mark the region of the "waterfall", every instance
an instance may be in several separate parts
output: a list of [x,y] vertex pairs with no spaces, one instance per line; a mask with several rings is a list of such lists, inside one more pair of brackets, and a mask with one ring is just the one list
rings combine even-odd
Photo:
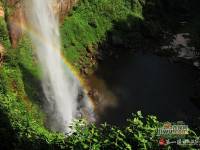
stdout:
[[[47,113],[48,119],[48,126],[52,129],[56,131],[67,132],[69,124],[71,123],[74,117],[76,117],[78,111],[77,108],[79,107],[77,103],[78,95],[80,90],[80,86],[79,82],[73,75],[68,68],[64,63],[60,54],[60,41],[59,26],[58,17],[53,7],[57,2],[54,0],[25,0],[26,11],[29,27],[29,34],[32,40],[33,45],[36,51],[41,67],[43,75],[42,82],[43,90],[46,98],[45,105],[45,109]],[[84,100],[85,102],[88,100]]]

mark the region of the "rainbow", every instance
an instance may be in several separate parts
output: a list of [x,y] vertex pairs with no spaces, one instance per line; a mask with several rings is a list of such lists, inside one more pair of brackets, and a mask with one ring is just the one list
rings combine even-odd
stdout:
[[[80,73],[73,67],[69,61],[65,58],[64,53],[59,50],[61,49],[57,49],[55,46],[53,50],[57,53],[59,53],[60,57],[61,57],[62,61],[66,66],[68,68],[69,68],[72,73],[75,77],[80,83],[81,87],[83,87],[84,91],[88,98],[88,99],[92,106],[93,110],[95,110],[95,107],[94,102],[88,94],[87,94],[90,89],[90,88],[85,79],[81,77]],[[27,33],[31,34],[31,36],[35,38],[40,40],[40,41],[45,43],[48,44],[46,40],[44,39],[46,38],[42,38],[41,34],[39,33],[35,30],[29,25],[24,23],[14,23],[14,24],[17,28],[21,29],[23,33]]]

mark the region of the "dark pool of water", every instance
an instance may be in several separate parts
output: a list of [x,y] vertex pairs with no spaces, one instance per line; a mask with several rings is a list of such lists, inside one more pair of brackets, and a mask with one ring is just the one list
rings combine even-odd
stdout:
[[107,60],[101,63],[96,75],[104,80],[111,91],[117,96],[118,100],[118,104],[117,108],[109,107],[100,115],[100,121],[103,122],[105,121],[112,124],[120,125],[124,125],[127,117],[129,117],[131,113],[135,113],[136,111],[141,110],[144,115],[150,114],[158,116],[159,120],[164,121],[187,121],[193,118],[200,116],[200,110],[192,103],[191,98],[194,94],[194,87],[196,80],[198,76],[198,70],[194,67],[188,64],[184,63],[173,63],[168,60],[168,58],[160,57],[150,53],[145,54],[141,52],[134,54],[120,55],[118,59],[114,59],[110,58]]

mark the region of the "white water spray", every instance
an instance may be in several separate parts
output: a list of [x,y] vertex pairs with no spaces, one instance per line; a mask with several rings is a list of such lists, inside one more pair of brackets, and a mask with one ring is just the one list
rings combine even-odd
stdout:
[[77,115],[77,102],[78,94],[80,87],[79,82],[75,78],[70,71],[63,62],[60,53],[60,41],[59,28],[58,17],[53,10],[53,5],[57,2],[54,0],[25,0],[27,11],[29,24],[33,32],[29,32],[34,45],[42,68],[43,74],[43,79],[42,84],[45,95],[47,100],[45,103],[45,109],[47,112],[48,120],[48,124],[50,128],[54,130],[63,132],[67,132],[68,128],[68,125],[72,122],[73,118]]

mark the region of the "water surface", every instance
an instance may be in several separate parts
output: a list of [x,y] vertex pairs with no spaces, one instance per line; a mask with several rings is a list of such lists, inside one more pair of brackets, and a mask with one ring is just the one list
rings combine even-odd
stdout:
[[159,120],[164,121],[176,121],[181,120],[186,122],[195,117],[199,116],[200,110],[192,103],[191,98],[194,94],[195,89],[194,87],[196,80],[198,76],[198,70],[191,65],[184,63],[174,63],[170,62],[168,58],[159,56],[149,53],[138,52],[134,54],[121,55],[116,59],[109,58],[107,61],[103,61],[100,65],[99,69],[96,73],[96,75],[104,80],[113,93],[117,96],[118,100],[118,106],[114,108],[110,107],[106,108],[100,117],[100,119],[103,123],[105,121],[113,124],[124,125],[127,117],[131,115],[130,114],[140,110],[145,114],[149,114],[158,116]]

